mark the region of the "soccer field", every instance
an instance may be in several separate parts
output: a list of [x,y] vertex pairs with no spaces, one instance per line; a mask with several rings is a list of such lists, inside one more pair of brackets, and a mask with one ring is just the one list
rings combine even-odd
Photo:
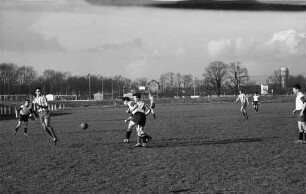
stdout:
[[[132,133],[131,143],[122,143],[127,126],[124,121],[129,115],[125,113],[125,108],[121,107],[113,108],[77,108],[52,113],[52,124],[56,131],[59,138],[58,146],[53,146],[51,138],[43,131],[38,119],[29,122],[29,137],[24,136],[22,127],[15,137],[13,134],[17,119],[0,120],[0,151],[1,155],[0,166],[0,193],[306,193],[306,158],[305,154],[306,144],[294,144],[298,134],[296,117],[292,114],[295,102],[291,103],[262,103],[259,108],[259,114],[255,114],[252,106],[248,106],[249,119],[244,121],[239,111],[240,105],[228,104],[160,105],[156,107],[157,120],[149,114],[145,131],[153,137],[147,148],[134,148],[136,137],[136,131]],[[87,122],[90,126],[85,130],[80,128],[80,122]]]

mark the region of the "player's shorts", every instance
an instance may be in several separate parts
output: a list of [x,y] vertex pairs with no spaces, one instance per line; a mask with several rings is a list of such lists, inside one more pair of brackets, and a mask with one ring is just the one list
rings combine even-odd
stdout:
[[149,107],[153,109],[155,108],[155,103],[151,103],[153,104]]
[[137,112],[133,115],[132,120],[132,121],[138,125],[142,126],[143,127],[145,126],[146,122],[146,117],[145,113]]
[[253,105],[258,105],[258,101],[253,101]]
[[304,111],[304,113],[302,117],[300,116],[301,110],[297,110],[295,113],[297,117],[298,121],[305,122],[306,122],[306,111]]
[[246,102],[241,102],[241,108],[246,108],[247,104]]
[[17,120],[24,122],[28,122],[29,115],[24,115],[20,114],[19,117],[19,119]]
[[48,120],[50,121],[50,111],[48,110],[45,110],[38,112],[39,117],[41,122],[45,122],[43,121]]

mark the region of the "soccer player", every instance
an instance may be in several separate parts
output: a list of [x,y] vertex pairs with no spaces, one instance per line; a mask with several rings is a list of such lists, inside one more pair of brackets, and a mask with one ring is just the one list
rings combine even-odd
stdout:
[[156,117],[156,113],[155,115],[154,109],[156,105],[155,105],[153,96],[149,93],[150,105],[151,112],[153,115],[154,120]]
[[294,143],[306,143],[305,138],[306,140],[306,114],[305,110],[306,104],[306,100],[304,94],[299,90],[301,90],[301,86],[299,84],[295,84],[294,86],[293,84],[293,93],[296,94],[295,107],[294,111],[293,109],[293,114],[296,114],[298,121],[299,136],[297,141]]
[[128,143],[132,132],[133,127],[136,126],[136,123],[132,122],[129,122],[132,119],[133,115],[130,110],[132,108],[136,105],[135,104],[129,97],[123,97],[122,100],[124,104],[124,105],[128,106],[128,110],[127,108],[126,113],[130,113],[131,114],[129,118],[125,119],[125,123],[127,123],[128,121],[129,123],[128,126],[126,133],[126,136],[124,140],[125,143]]
[[[133,93],[135,105],[130,109],[130,110],[133,115],[131,120],[130,123],[134,123],[136,124],[137,136],[137,142],[135,146],[133,147],[146,147],[149,140],[153,138],[145,133],[144,134],[144,129],[146,122],[146,117],[151,111],[150,107],[140,100],[141,96],[141,94],[139,93],[135,93],[134,95]],[[142,141],[142,145],[141,143]]]
[[14,135],[16,135],[17,132],[20,127],[22,122],[23,122],[25,126],[24,127],[24,135],[28,136],[27,135],[28,123],[28,118],[31,117],[32,117],[32,112],[33,114],[31,103],[30,105],[30,100],[26,100],[24,104],[19,107],[19,108],[15,110],[16,118],[18,118],[18,123],[15,129]]
[[46,98],[43,94],[42,96],[42,89],[39,87],[38,86],[35,90],[36,96],[32,103],[33,103],[34,107],[34,111],[37,112],[40,119],[41,124],[46,132],[53,138],[53,143],[55,146],[58,141],[58,139],[53,128],[50,123],[50,112],[48,109],[48,103]]
[[254,107],[256,113],[258,113],[258,109],[260,98],[259,100],[259,96],[257,92],[256,91],[253,97],[253,102],[252,103]]
[[235,102],[234,103],[238,102],[239,100],[241,103],[241,107],[240,111],[242,112],[243,116],[243,117],[245,120],[248,119],[247,110],[246,111],[246,106],[249,105],[248,99],[246,95],[245,95],[243,90],[240,90],[239,93],[240,93],[237,98]]

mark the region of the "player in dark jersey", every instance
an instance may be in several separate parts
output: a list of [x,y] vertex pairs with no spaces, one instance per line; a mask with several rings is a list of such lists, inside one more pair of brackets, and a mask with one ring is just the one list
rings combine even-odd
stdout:
[[129,122],[132,118],[133,115],[131,111],[129,110],[135,106],[135,105],[134,101],[130,101],[132,100],[128,97],[123,97],[122,100],[124,104],[124,105],[128,106],[128,110],[127,108],[126,113],[129,113],[130,115],[130,117],[126,119],[125,118],[125,123],[129,123],[128,126],[126,133],[126,135],[124,141],[126,143],[128,143],[131,135],[132,134],[132,130],[135,125],[136,127],[136,124],[132,122]]
[[34,118],[32,114],[33,113],[32,108],[32,107],[29,100],[26,100],[24,104],[19,107],[19,108],[15,110],[16,118],[18,118],[18,123],[15,129],[14,135],[16,135],[17,132],[20,127],[22,122],[24,123],[24,135],[28,136],[27,135],[28,123],[28,119],[29,117],[33,117]]

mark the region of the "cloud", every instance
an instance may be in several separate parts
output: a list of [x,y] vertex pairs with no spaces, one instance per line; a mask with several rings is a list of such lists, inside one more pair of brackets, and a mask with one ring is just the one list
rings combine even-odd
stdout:
[[143,47],[143,43],[142,39],[138,38],[136,38],[131,41],[122,42],[120,43],[104,44],[102,46],[103,49],[116,49],[133,48],[141,48]]
[[290,29],[283,31],[274,33],[272,39],[263,45],[263,47],[275,53],[276,54],[297,55],[305,55],[306,53],[306,33],[298,33],[294,30]]
[[140,56],[140,57],[131,61],[127,66],[125,72],[125,76],[130,77],[142,77],[147,66],[148,56]]
[[250,40],[248,41],[241,38],[238,38],[234,40],[225,38],[218,40],[212,40],[207,44],[207,48],[209,56],[213,58],[230,59],[234,57],[237,58],[244,58],[269,57],[285,57],[302,56],[306,54],[306,33],[297,33],[295,30],[289,29],[284,31],[276,32],[273,34],[271,39],[265,42],[260,43],[255,40]]
[[209,42],[207,48],[208,48],[208,52],[209,56],[213,57],[213,58],[221,56],[232,56],[235,52],[234,53],[235,47],[235,46],[232,40],[228,39],[222,39],[220,40],[216,40],[218,41],[213,40]]
[[[32,25],[36,22],[36,17],[41,16],[37,13],[34,13],[27,17],[23,17],[22,12],[10,11],[12,12],[7,12],[3,13],[3,21],[1,27],[1,40],[0,38],[1,49],[9,51],[60,51],[65,50],[60,44],[57,38],[54,37],[46,38],[43,35],[36,32],[32,29]],[[20,18],[22,18],[22,22],[20,22]]]

